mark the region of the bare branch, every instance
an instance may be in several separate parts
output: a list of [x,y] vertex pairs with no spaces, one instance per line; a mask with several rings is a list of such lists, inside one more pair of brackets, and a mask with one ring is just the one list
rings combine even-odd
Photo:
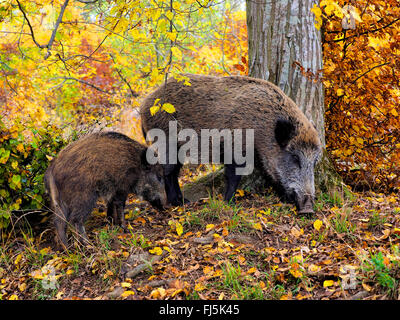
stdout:
[[47,45],[42,45],[37,42],[34,33],[33,28],[28,18],[26,13],[23,8],[19,0],[16,0],[19,9],[22,13],[28,25],[30,30],[30,34],[35,45],[41,49],[47,48],[47,52],[44,58],[45,59],[46,59],[50,56],[51,52],[51,48],[55,39],[56,34],[59,26],[61,22],[66,8],[68,4],[69,0],[65,0],[64,4],[62,6],[54,28],[51,35],[50,39]]
[[62,20],[63,15],[68,4],[69,0],[65,0],[65,1],[61,8],[60,13],[58,17],[54,28],[52,33],[48,45],[47,43],[47,48],[48,50],[44,58],[45,60],[50,56],[51,52],[51,48],[53,44],[57,31],[58,28]]
[[131,86],[124,76],[123,76],[121,71],[120,69],[116,69],[117,72],[122,81],[127,85],[130,91],[132,97],[134,98],[139,96],[139,94],[134,91],[133,90]]
[[17,3],[20,11],[21,11],[23,15],[25,20],[27,21],[31,34],[32,39],[36,46],[42,49],[47,47],[47,45],[41,45],[36,41],[33,30],[32,26],[25,12],[22,7],[21,2],[20,4],[19,0],[16,0]]
[[58,79],[62,79],[64,80],[62,83],[62,84],[69,80],[77,81],[78,82],[93,88],[99,91],[109,95],[112,95],[113,93],[106,91],[87,81],[72,77],[61,77],[63,76],[59,77],[52,78],[52,80]]

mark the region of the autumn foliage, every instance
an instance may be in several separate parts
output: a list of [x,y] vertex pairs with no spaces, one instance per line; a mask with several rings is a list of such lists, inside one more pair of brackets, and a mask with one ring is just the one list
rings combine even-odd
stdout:
[[346,183],[359,188],[372,188],[380,190],[392,190],[400,185],[400,68],[400,7],[398,1],[321,1],[320,5],[321,9],[314,7],[317,27],[321,26],[323,31],[324,75],[326,115],[326,132],[327,148],[338,170],[342,175]]
[[[129,197],[125,212],[128,225],[126,232],[106,222],[106,208],[100,205],[92,213],[86,225],[91,245],[87,247],[76,246],[67,252],[57,251],[54,246],[53,226],[50,222],[43,184],[43,174],[52,158],[67,144],[82,134],[98,128],[111,127],[139,140],[143,138],[136,108],[148,91],[172,76],[184,81],[184,72],[217,75],[237,74],[246,75],[248,71],[246,18],[243,8],[233,6],[238,1],[178,0],[111,1],[107,0],[2,0],[0,7],[0,299],[222,299],[400,299],[400,202],[397,194],[352,193],[347,187],[317,193],[314,216],[300,216],[293,207],[270,193],[258,194],[238,189],[235,203],[227,204],[215,196],[181,207],[171,207],[160,213],[135,197]],[[316,27],[322,29],[324,56],[324,70],[302,70],[310,79],[313,72],[323,75],[326,107],[326,138],[328,154],[347,184],[357,187],[391,191],[399,186],[400,165],[400,5],[396,0],[322,0],[313,9]],[[184,168],[179,183],[184,184],[215,169],[200,167],[196,171]],[[173,111],[173,106],[163,103],[156,112]],[[40,223],[23,223],[34,216]]]

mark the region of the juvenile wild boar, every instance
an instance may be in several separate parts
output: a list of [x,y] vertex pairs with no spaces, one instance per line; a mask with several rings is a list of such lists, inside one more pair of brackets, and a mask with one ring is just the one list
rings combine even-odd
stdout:
[[124,209],[126,200],[129,193],[133,193],[148,201],[152,205],[159,208],[167,204],[162,168],[159,164],[149,165],[146,160],[146,147],[124,135],[116,132],[102,132],[88,135],[66,146],[51,163],[45,174],[44,180],[46,189],[51,199],[52,208],[55,214],[54,219],[57,236],[62,245],[67,246],[67,238],[66,233],[68,224],[74,226],[83,239],[87,241],[84,224],[99,198],[105,199],[107,203],[107,217],[125,228]]
[[[316,130],[311,122],[307,119],[298,106],[275,85],[267,81],[241,76],[218,77],[199,75],[187,75],[190,80],[190,86],[172,79],[149,95],[142,104],[140,109],[143,131],[146,135],[149,130],[156,128],[163,130],[168,135],[169,121],[176,121],[178,129],[191,128],[200,136],[201,129],[254,129],[254,140],[255,166],[263,170],[277,185],[279,190],[283,190],[287,200],[295,203],[300,213],[312,213],[315,192],[314,183],[314,167],[321,155],[321,143]],[[177,178],[182,164],[170,161],[167,155],[167,163],[163,164],[166,190],[169,203],[179,205],[183,201]],[[241,177],[237,175],[235,169],[239,166],[234,162],[225,164],[226,191],[224,198],[228,202],[234,195]],[[175,113],[158,112],[152,116],[150,110],[157,98],[159,103],[171,103],[176,109]]]

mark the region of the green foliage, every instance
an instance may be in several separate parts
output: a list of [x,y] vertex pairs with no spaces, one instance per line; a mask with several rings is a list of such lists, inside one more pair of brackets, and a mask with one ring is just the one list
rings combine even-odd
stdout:
[[8,226],[10,222],[11,213],[20,210],[31,210],[42,208],[44,203],[44,192],[43,177],[49,162],[66,143],[62,135],[61,129],[49,123],[42,123],[41,127],[31,124],[24,124],[17,121],[8,129],[0,117],[0,224],[0,229]]
[[[399,272],[399,261],[396,259],[392,260],[384,255],[380,251],[374,254],[371,253],[369,258],[365,260],[361,266],[361,269],[363,273],[363,278],[368,281],[377,283],[380,287],[386,290],[389,294],[393,293],[396,289],[397,285],[397,280]],[[393,249],[395,255],[399,253],[398,246],[394,246]]]

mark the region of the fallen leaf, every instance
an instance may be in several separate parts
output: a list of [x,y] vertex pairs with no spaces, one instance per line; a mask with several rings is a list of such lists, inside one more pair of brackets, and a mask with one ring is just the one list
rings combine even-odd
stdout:
[[323,224],[324,223],[320,220],[318,219],[314,221],[313,225],[316,230],[319,231],[321,227]]
[[121,295],[121,297],[129,297],[127,296],[135,295],[135,292],[131,290],[126,290],[128,291],[124,291]]
[[297,237],[295,238],[299,237],[304,234],[304,231],[301,227],[300,231],[297,227],[293,227],[291,230],[291,234],[295,237]]
[[149,253],[154,254],[159,256],[161,255],[163,251],[162,248],[158,247],[154,247],[154,248],[149,250]]
[[333,285],[334,283],[334,281],[332,280],[325,280],[323,283],[323,287],[329,287]]

